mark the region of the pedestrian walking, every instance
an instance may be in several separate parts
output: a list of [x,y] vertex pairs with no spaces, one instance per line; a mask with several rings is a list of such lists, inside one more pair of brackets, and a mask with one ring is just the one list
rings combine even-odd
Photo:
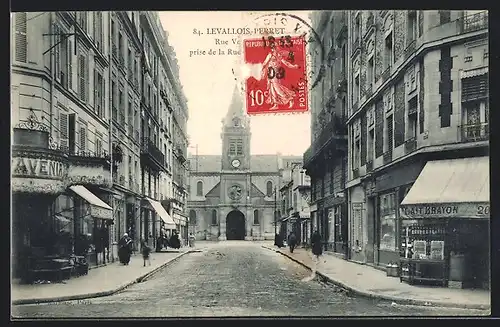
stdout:
[[143,266],[145,267],[147,261],[149,266],[151,265],[150,258],[151,249],[145,241],[142,241],[141,252],[142,250],[143,262]]
[[196,238],[192,232],[189,235],[189,247],[194,247],[195,245]]
[[297,239],[294,232],[293,231],[289,234],[288,238],[288,242],[287,242],[289,246],[290,250],[290,251],[292,254],[297,243]]
[[322,239],[320,234],[316,229],[313,234],[311,240],[313,259],[314,265],[313,274],[315,274],[317,266],[319,262],[320,258],[319,258],[322,254]]
[[276,233],[275,236],[275,241],[274,245],[278,247],[279,248],[283,247],[284,246],[283,241],[283,240],[280,234]]
[[127,233],[124,233],[123,237],[119,240],[118,245],[119,248],[118,253],[120,263],[125,264],[123,265],[128,265],[130,261],[132,250],[132,245],[133,241],[132,240],[128,235]]

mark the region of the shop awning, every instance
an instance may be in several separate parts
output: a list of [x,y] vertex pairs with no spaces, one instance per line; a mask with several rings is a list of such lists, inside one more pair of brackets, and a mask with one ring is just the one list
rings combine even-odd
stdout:
[[92,217],[103,219],[113,219],[112,214],[112,208],[107,204],[86,188],[82,185],[74,185],[69,187],[70,191],[71,190],[84,199],[90,204],[90,213]]
[[401,216],[408,219],[429,218],[446,218],[450,217],[465,218],[489,218],[489,187],[489,157],[468,158],[428,161],[401,204]]
[[165,224],[165,228],[170,229],[175,229],[175,223],[163,206],[162,206],[160,202],[154,200],[149,198],[145,198],[149,204],[150,204],[153,209],[160,217],[164,222]]

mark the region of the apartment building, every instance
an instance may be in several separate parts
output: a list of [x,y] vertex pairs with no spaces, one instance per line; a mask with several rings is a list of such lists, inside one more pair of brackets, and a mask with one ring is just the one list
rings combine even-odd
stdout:
[[[469,239],[467,244],[476,254],[474,260],[467,261],[467,265],[484,268],[490,266],[486,257],[489,252],[489,212],[462,213],[462,205],[475,206],[481,197],[483,202],[478,207],[489,207],[489,197],[482,188],[489,180],[488,155],[489,137],[488,66],[488,12],[455,10],[425,11],[379,10],[375,11],[350,11],[348,19],[348,99],[349,155],[348,161],[349,237],[349,256],[352,260],[378,264],[396,263],[407,238],[403,233],[408,218],[418,220],[421,225],[436,219],[449,221],[448,226],[453,225],[454,234],[462,234],[460,239],[445,241],[453,251],[473,232],[475,241]],[[443,213],[435,208],[417,210],[418,205],[443,206],[443,201],[449,203],[462,203]],[[474,279],[488,281],[488,273],[476,268]],[[412,211],[421,213],[412,216]]]
[[[173,186],[168,177],[173,175],[173,125],[174,99],[183,97],[178,78],[178,68],[169,67],[168,60],[174,60],[175,53],[165,51],[165,34],[156,14],[147,12],[44,12],[40,13],[15,13],[12,17],[12,66],[11,104],[13,139],[12,166],[14,274],[20,277],[26,272],[26,260],[30,256],[58,255],[62,257],[74,254],[85,256],[91,265],[103,264],[116,259],[116,241],[126,232],[134,239],[137,249],[141,238],[152,244],[164,230],[180,229],[160,201],[173,197]],[[184,100],[182,104],[183,121],[178,128],[186,135],[187,108]],[[172,69],[177,71],[176,90],[161,87],[170,82]]]
[[311,19],[312,25],[319,37],[321,42],[309,43],[309,52],[312,60],[316,61],[316,67],[322,67],[324,73],[320,82],[311,91],[311,145],[304,154],[304,166],[307,174],[311,179],[311,196],[310,201],[311,231],[318,230],[322,237],[325,250],[329,250],[340,253],[346,253],[347,247],[347,197],[345,191],[345,184],[347,173],[347,130],[345,122],[347,117],[347,81],[348,17],[346,11],[319,11],[312,14]]

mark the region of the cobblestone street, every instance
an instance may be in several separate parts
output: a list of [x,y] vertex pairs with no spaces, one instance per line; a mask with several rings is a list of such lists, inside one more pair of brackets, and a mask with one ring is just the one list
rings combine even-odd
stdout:
[[22,318],[46,318],[50,317],[81,318],[118,317],[122,318],[145,317],[189,317],[212,316],[367,316],[446,315],[478,315],[483,313],[478,310],[473,310],[395,305],[389,302],[357,297],[349,297],[339,289],[314,281],[302,281],[311,274],[308,270],[279,254],[262,248],[259,244],[234,241],[212,244],[202,251],[186,255],[141,283],[133,285],[125,290],[112,296],[84,300],[34,305],[21,305],[12,307],[12,316]]

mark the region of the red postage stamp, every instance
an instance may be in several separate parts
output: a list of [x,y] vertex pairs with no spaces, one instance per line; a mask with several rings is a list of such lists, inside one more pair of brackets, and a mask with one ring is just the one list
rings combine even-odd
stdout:
[[307,112],[309,107],[308,100],[307,69],[306,64],[305,41],[304,36],[269,36],[264,36],[259,39],[244,39],[244,57],[245,63],[253,73],[245,79],[247,113],[251,115],[268,113]]

